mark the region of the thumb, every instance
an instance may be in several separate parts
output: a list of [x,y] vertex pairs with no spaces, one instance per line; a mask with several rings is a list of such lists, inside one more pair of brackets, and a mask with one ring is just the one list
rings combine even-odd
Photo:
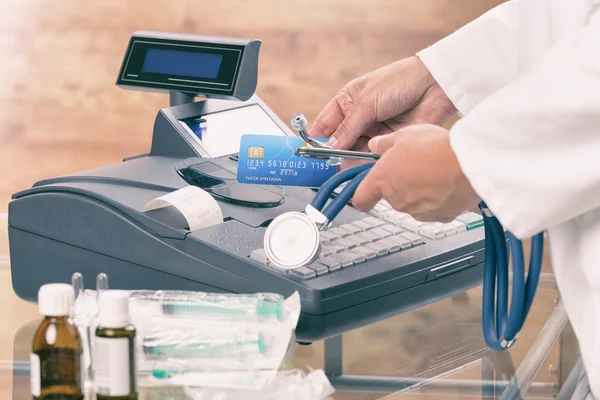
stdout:
[[369,140],[368,147],[371,152],[377,155],[382,155],[389,149],[394,145],[396,138],[396,132],[393,133],[376,136]]

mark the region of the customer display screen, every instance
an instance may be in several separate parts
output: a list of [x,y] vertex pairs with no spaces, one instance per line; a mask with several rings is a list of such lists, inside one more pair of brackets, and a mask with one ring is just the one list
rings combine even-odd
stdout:
[[238,73],[244,50],[243,45],[181,41],[159,38],[134,38],[124,60],[124,65],[119,78],[118,83],[122,85],[143,87],[164,90],[191,93],[205,93],[228,96],[233,93],[235,84],[238,78]]
[[146,55],[142,67],[142,72],[171,75],[199,78],[217,79],[223,59],[223,55],[221,54],[173,50],[158,48],[147,48]]

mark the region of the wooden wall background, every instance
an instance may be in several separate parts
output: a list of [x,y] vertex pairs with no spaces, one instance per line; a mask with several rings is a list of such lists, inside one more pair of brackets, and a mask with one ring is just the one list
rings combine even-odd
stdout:
[[495,5],[499,0],[235,0],[95,0],[0,0],[0,172],[0,212],[5,209],[12,193],[27,188],[40,179],[117,162],[127,156],[145,152],[149,149],[153,121],[158,109],[169,104],[165,95],[120,90],[114,84],[131,32],[143,29],[258,38],[264,40],[260,56],[258,93],[285,122],[295,111],[303,111],[311,120],[343,84],[351,79],[390,62],[410,55],[450,33]]

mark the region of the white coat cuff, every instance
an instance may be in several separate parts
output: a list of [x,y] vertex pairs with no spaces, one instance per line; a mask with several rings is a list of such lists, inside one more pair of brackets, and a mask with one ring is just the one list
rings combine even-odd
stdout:
[[[450,141],[451,147],[456,156],[462,170],[469,181],[473,189],[482,200],[484,200],[489,209],[500,222],[504,228],[508,230],[518,238],[524,239],[538,232],[531,232],[526,223],[526,216],[519,215],[519,213],[504,193],[494,186],[494,179],[485,172],[491,169],[485,155],[478,151],[481,147],[478,143],[477,132],[472,132],[464,119],[454,125],[450,132]],[[496,169],[502,166],[495,166]]]
[[476,105],[475,100],[470,97],[456,82],[460,81],[456,75],[449,70],[446,66],[443,58],[439,56],[436,50],[436,44],[420,51],[416,55],[421,60],[432,75],[435,80],[450,100],[461,115],[464,115]]

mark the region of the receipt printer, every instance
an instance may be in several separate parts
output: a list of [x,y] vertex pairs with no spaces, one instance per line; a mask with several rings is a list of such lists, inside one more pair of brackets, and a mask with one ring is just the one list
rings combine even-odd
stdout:
[[[449,224],[425,224],[394,210],[384,201],[367,214],[346,205],[329,229],[321,234],[321,254],[313,264],[283,271],[270,263],[263,250],[263,235],[272,220],[286,211],[303,211],[316,192],[309,188],[250,185],[236,182],[237,156],[242,134],[293,135],[286,125],[255,94],[260,41],[142,31],[135,33],[130,40],[116,84],[126,89],[158,91],[171,94],[171,107],[160,110],[156,116],[150,152],[114,164],[37,182],[32,188],[15,194],[9,206],[9,235],[13,289],[20,298],[34,302],[40,285],[51,282],[70,282],[73,272],[81,272],[90,288],[97,274],[106,272],[114,289],[169,289],[240,293],[273,292],[288,296],[297,291],[301,298],[302,312],[297,332],[298,340],[307,342],[335,335],[471,288],[481,282],[484,237],[480,215],[466,212]],[[145,205],[152,200],[190,185],[202,188],[215,199],[222,212],[223,222],[193,230],[183,214],[173,206],[145,211]]]

